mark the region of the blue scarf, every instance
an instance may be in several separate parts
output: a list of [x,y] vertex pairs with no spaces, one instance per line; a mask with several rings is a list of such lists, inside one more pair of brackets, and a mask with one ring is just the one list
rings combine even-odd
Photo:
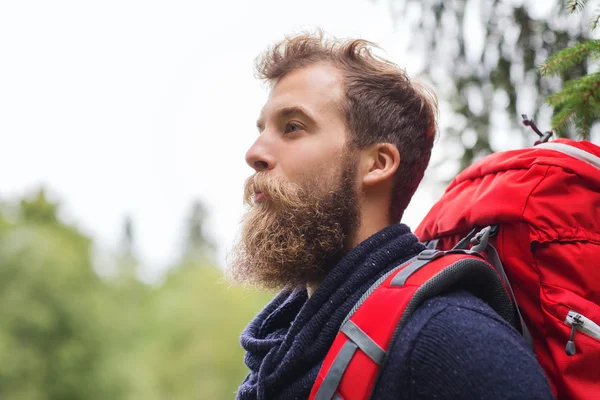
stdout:
[[308,298],[306,289],[282,290],[251,322],[241,335],[241,345],[246,351],[245,362],[250,372],[239,388],[237,399],[307,399],[321,365],[338,331],[343,320],[362,295],[377,279],[391,269],[418,254],[424,247],[405,224],[394,224],[375,234],[350,251],[329,273],[312,296]]

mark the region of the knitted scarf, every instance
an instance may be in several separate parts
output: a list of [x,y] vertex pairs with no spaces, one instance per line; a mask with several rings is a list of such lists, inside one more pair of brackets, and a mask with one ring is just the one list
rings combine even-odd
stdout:
[[388,271],[418,254],[424,247],[405,224],[394,224],[375,234],[354,248],[333,268],[309,299],[306,289],[283,290],[252,320],[242,334],[240,342],[246,351],[245,362],[250,372],[239,388],[237,399],[304,399],[308,397],[321,365],[344,319],[363,294],[380,277]]

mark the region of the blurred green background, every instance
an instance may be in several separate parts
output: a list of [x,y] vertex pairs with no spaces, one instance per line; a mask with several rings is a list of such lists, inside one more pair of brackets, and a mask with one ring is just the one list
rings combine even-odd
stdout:
[[53,399],[230,399],[246,373],[238,338],[245,325],[268,300],[269,295],[229,287],[220,271],[211,261],[211,249],[202,236],[197,206],[190,217],[188,239],[180,259],[157,284],[145,284],[136,278],[137,261],[130,251],[134,230],[126,221],[122,249],[109,257],[95,258],[92,241],[73,226],[66,225],[58,217],[58,206],[47,199],[42,190],[35,194],[17,202],[3,203],[0,214],[0,398],[14,400]]

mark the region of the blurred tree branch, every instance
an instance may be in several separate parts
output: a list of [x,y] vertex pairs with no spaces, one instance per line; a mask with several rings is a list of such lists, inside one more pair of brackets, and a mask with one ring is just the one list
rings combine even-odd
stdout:
[[[450,124],[442,133],[444,140],[461,141],[465,151],[460,157],[459,170],[463,169],[475,160],[501,148],[494,148],[493,142],[513,142],[534,143],[529,131],[522,128],[520,114],[528,114],[542,125],[548,123],[552,116],[557,119],[561,109],[547,107],[546,98],[559,90],[563,83],[587,75],[590,64],[573,62],[571,67],[551,76],[541,74],[539,68],[553,53],[583,42],[591,36],[588,26],[582,22],[586,16],[582,13],[572,15],[562,1],[548,1],[541,7],[540,3],[530,0],[520,2],[493,0],[387,0],[392,19],[398,24],[408,25],[413,35],[410,50],[422,55],[424,62],[423,70],[430,78],[440,96],[451,107]],[[575,137],[575,129],[563,129],[557,133],[562,136]],[[572,1],[568,4],[576,9],[582,9],[583,1]],[[476,140],[464,136],[467,131],[476,133]],[[588,114],[581,114],[585,117],[580,122],[587,124],[591,121]],[[579,132],[589,137],[589,128]],[[499,135],[508,135],[499,140]]]

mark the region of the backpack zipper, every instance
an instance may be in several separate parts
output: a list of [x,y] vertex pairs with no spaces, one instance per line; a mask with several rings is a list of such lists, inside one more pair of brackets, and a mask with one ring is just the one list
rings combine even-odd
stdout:
[[571,333],[565,349],[566,354],[569,356],[576,354],[576,348],[574,340],[576,331],[578,330],[599,341],[600,341],[600,325],[597,324],[592,320],[573,310],[570,310],[566,316],[565,323],[572,327]]

